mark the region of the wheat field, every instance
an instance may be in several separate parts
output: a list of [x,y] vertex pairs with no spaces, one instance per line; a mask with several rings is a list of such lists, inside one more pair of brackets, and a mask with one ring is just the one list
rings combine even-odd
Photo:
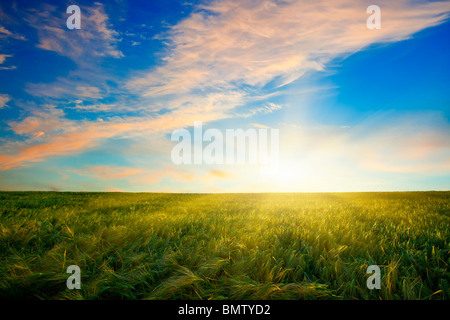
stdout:
[[[0,192],[0,297],[15,299],[287,299],[450,299],[450,192],[417,192],[290,194],[205,194]],[[378,265],[381,270],[381,289],[369,290],[366,285],[367,277],[366,270],[369,265]],[[75,264],[81,269],[81,290],[68,290],[66,268]]]

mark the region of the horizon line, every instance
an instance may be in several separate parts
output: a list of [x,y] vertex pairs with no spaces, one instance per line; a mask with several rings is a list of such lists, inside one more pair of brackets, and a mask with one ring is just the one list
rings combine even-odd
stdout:
[[413,190],[381,191],[297,191],[259,192],[175,192],[153,191],[73,191],[67,190],[63,191],[49,190],[0,190],[0,193],[18,192],[27,193],[39,192],[56,193],[106,193],[140,194],[144,193],[153,194],[197,194],[201,195],[210,194],[294,194],[319,194],[342,193],[399,193],[440,192],[450,192],[450,188],[446,190]]

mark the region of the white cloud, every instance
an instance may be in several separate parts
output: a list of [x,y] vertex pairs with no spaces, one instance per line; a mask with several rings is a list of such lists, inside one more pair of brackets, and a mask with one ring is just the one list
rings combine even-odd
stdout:
[[102,97],[100,93],[100,89],[96,87],[90,86],[79,86],[75,88],[77,96],[88,98],[98,99]]
[[257,114],[269,114],[280,109],[282,109],[282,106],[271,102],[270,102],[266,104],[265,105],[249,109],[248,111],[244,112],[235,112],[234,111],[233,116],[246,118],[251,117]]
[[90,112],[103,112],[116,111],[118,106],[115,104],[110,104],[98,103],[100,104],[90,105],[78,105],[72,109],[76,109],[77,111]]
[[0,109],[5,107],[7,103],[11,100],[9,96],[10,95],[4,94],[0,94]]
[[10,66],[8,67],[0,67],[0,70],[13,70],[18,68],[15,66]]
[[106,56],[117,58],[123,57],[122,52],[116,48],[119,41],[117,32],[111,28],[108,17],[102,4],[95,2],[93,7],[81,6],[82,22],[81,30],[71,30],[65,28],[67,16],[61,16],[54,6],[46,5],[42,11],[36,10],[28,15],[27,21],[37,29],[39,40],[37,47],[46,50],[55,51],[62,55],[70,58],[80,64],[93,57]]

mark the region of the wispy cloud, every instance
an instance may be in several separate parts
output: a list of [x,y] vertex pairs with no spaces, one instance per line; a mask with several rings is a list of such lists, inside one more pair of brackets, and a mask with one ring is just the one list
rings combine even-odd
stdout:
[[172,169],[166,169],[152,170],[140,168],[130,167],[104,166],[91,166],[80,170],[72,170],[72,172],[83,175],[88,175],[104,180],[119,180],[124,179],[134,184],[142,184],[144,185],[159,182],[163,179],[168,177],[176,181],[192,181],[195,177],[195,175]]
[[208,176],[210,176],[214,178],[223,179],[229,179],[233,177],[234,177],[234,175],[228,171],[222,170],[211,170],[210,172],[209,170]]
[[118,107],[116,104],[110,104],[98,103],[100,104],[88,105],[81,105],[79,104],[75,107],[72,108],[78,110],[76,111],[89,112],[102,112],[117,111]]
[[26,38],[24,36],[11,31],[2,26],[0,26],[0,37],[10,37],[14,39],[21,40],[26,40]]
[[194,89],[227,90],[238,87],[243,84],[260,87],[274,80],[280,85],[292,82],[311,70],[322,70],[329,61],[336,57],[356,52],[373,43],[398,41],[407,39],[415,32],[442,22],[448,15],[450,8],[450,2],[434,2],[423,4],[405,0],[397,1],[382,1],[377,4],[383,8],[383,24],[381,30],[368,30],[365,23],[365,5],[347,0],[329,2],[321,1],[286,1],[282,2],[268,1],[261,2],[234,0],[227,0],[199,6],[193,14],[173,27],[167,35],[167,40],[170,44],[169,53],[165,58],[165,64],[128,82],[129,88],[136,90],[145,95],[163,95],[189,92]]
[[78,174],[85,174],[93,176],[100,179],[108,179],[106,180],[115,179],[122,179],[131,177],[140,176],[143,174],[149,174],[148,170],[137,168],[124,167],[106,166],[91,166],[85,169],[73,170],[71,171]]
[[63,116],[65,115],[63,111],[51,105],[46,105],[39,108],[35,108],[31,110],[31,114],[22,120],[20,121],[9,121],[9,127],[15,134],[25,136],[38,138],[49,137],[52,135],[61,133],[65,131],[69,131],[72,126],[74,128],[75,122],[67,119]]
[[99,67],[98,67],[93,63],[89,64],[84,64],[81,68],[74,71],[71,71],[67,77],[58,77],[55,82],[47,83],[28,83],[25,89],[26,92],[36,97],[41,97],[63,99],[82,99],[95,100],[103,98],[108,93],[112,93],[106,82],[114,80],[114,78],[110,75],[102,73],[104,71]]
[[243,117],[249,117],[253,116],[257,114],[268,114],[278,110],[282,109],[281,105],[269,102],[269,103],[260,107],[253,108],[246,112],[247,113],[242,113],[236,112],[235,115]]
[[[193,125],[196,120],[211,121],[246,115],[235,111],[240,106],[260,99],[265,85],[272,84],[277,87],[290,83],[309,72],[323,70],[332,59],[359,51],[374,43],[400,41],[425,28],[439,24],[447,18],[450,7],[450,2],[433,2],[421,4],[414,1],[382,1],[378,3],[383,9],[382,30],[368,30],[365,23],[366,17],[365,9],[370,3],[358,3],[348,0],[326,1],[267,1],[263,2],[227,0],[197,6],[191,15],[174,26],[163,37],[169,44],[162,64],[147,71],[141,72],[128,81],[125,87],[130,93],[149,100],[149,111],[166,111],[142,117],[120,117],[106,118],[102,121],[68,120],[63,113],[54,111],[47,116],[36,113],[22,120],[10,123],[11,129],[17,134],[32,138],[20,145],[14,150],[3,150],[0,159],[0,169],[5,170],[57,156],[79,153],[99,145],[102,141],[114,137],[135,137],[150,133],[167,132],[174,129]],[[70,58],[80,65],[85,65],[92,56],[106,56],[119,58],[124,55],[117,49],[118,35],[108,23],[108,18],[101,4],[96,3],[93,7],[83,7],[83,30],[67,30],[62,28],[65,24],[61,17],[55,19],[55,8],[50,6],[41,12],[35,11],[28,19],[30,23],[36,25],[39,39],[38,48],[57,52]],[[67,81],[64,86],[56,86],[52,89],[46,84],[29,85],[28,92],[33,94],[63,96],[68,93],[82,97],[99,99],[106,93],[98,86],[88,84],[82,85]],[[268,103],[248,114],[253,115],[257,112],[270,112],[280,109],[280,105]],[[331,143],[340,136],[331,138],[327,143]],[[124,174],[119,170],[115,174]]]
[[0,64],[3,64],[5,62],[6,58],[11,57],[12,57],[12,55],[2,54],[0,54]]
[[[5,25],[14,25],[18,23],[11,17],[4,12],[1,6],[0,7],[0,48],[9,43],[11,39],[16,40],[20,40],[24,41],[28,39],[19,33],[11,31],[10,27],[5,27]],[[11,54],[0,54],[0,64],[3,64],[6,60],[6,58],[10,58],[14,56]],[[17,68],[17,67],[13,65],[7,66],[0,66],[0,70],[13,70]]]
[[[5,62],[7,58],[13,57],[13,55],[11,54],[0,54],[0,65],[4,63]],[[16,69],[16,66],[0,66],[0,70],[12,70]]]
[[[193,124],[198,118],[200,110],[195,109],[187,113],[180,112],[168,113],[155,117],[147,117],[143,119],[139,117],[128,117],[124,119],[117,117],[95,121],[81,121],[69,120],[64,117],[62,111],[58,110],[49,115],[44,112],[37,111],[31,116],[19,121],[9,123],[10,127],[16,134],[30,136],[36,138],[15,145],[14,151],[3,147],[0,151],[0,170],[5,170],[26,165],[31,162],[37,162],[42,161],[52,156],[59,156],[79,153],[96,146],[106,139],[114,137],[127,137],[144,136],[151,133],[166,132]],[[223,118],[221,111],[211,110],[204,110],[203,117],[204,121],[212,121]]]
[[114,28],[106,12],[103,4],[95,2],[92,6],[80,6],[82,24],[80,29],[69,30],[66,26],[66,20],[70,14],[62,13],[59,7],[47,4],[42,4],[38,8],[26,9],[25,21],[32,27],[36,29],[38,40],[36,47],[46,50],[55,52],[70,59],[75,63],[76,67],[69,71],[67,76],[57,78],[55,82],[37,83],[26,83],[25,91],[35,97],[65,99],[75,99],[84,98],[92,100],[102,99],[107,94],[111,94],[111,83],[118,82],[118,77],[105,70],[102,63],[105,58],[124,58],[123,54],[118,47],[121,40],[120,35]]
[[15,66],[10,66],[8,67],[0,67],[0,70],[13,70],[18,68]]
[[41,8],[32,10],[27,19],[30,25],[35,26],[38,33],[39,41],[36,47],[46,50],[54,51],[62,55],[70,58],[79,64],[83,64],[93,56],[121,58],[124,54],[116,48],[119,41],[117,32],[111,28],[108,17],[101,3],[95,2],[92,7],[82,6],[82,28],[79,30],[70,30],[65,27],[67,17],[61,16],[54,6],[46,4]]
[[378,172],[406,172],[419,175],[424,173],[431,174],[450,174],[450,128],[447,122],[438,114],[430,113],[402,116],[386,113],[360,123],[352,127],[346,126],[284,126],[284,138],[281,147],[285,159],[296,159],[296,166],[309,168],[312,175],[322,175],[331,167],[330,177],[340,171],[352,167],[355,171]]
[[10,99],[9,95],[5,94],[0,94],[0,109],[5,107],[6,105],[10,100]]

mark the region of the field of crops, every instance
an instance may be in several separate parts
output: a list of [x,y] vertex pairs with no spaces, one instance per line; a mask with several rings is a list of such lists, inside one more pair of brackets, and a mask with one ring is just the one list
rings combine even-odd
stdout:
[[[41,299],[450,299],[450,192],[353,193],[295,194],[193,194],[2,192],[0,196],[0,298]],[[366,270],[369,265],[378,265],[381,270],[381,289],[369,290],[366,285],[367,277]],[[66,289],[68,265],[78,265],[81,270],[81,290]]]

